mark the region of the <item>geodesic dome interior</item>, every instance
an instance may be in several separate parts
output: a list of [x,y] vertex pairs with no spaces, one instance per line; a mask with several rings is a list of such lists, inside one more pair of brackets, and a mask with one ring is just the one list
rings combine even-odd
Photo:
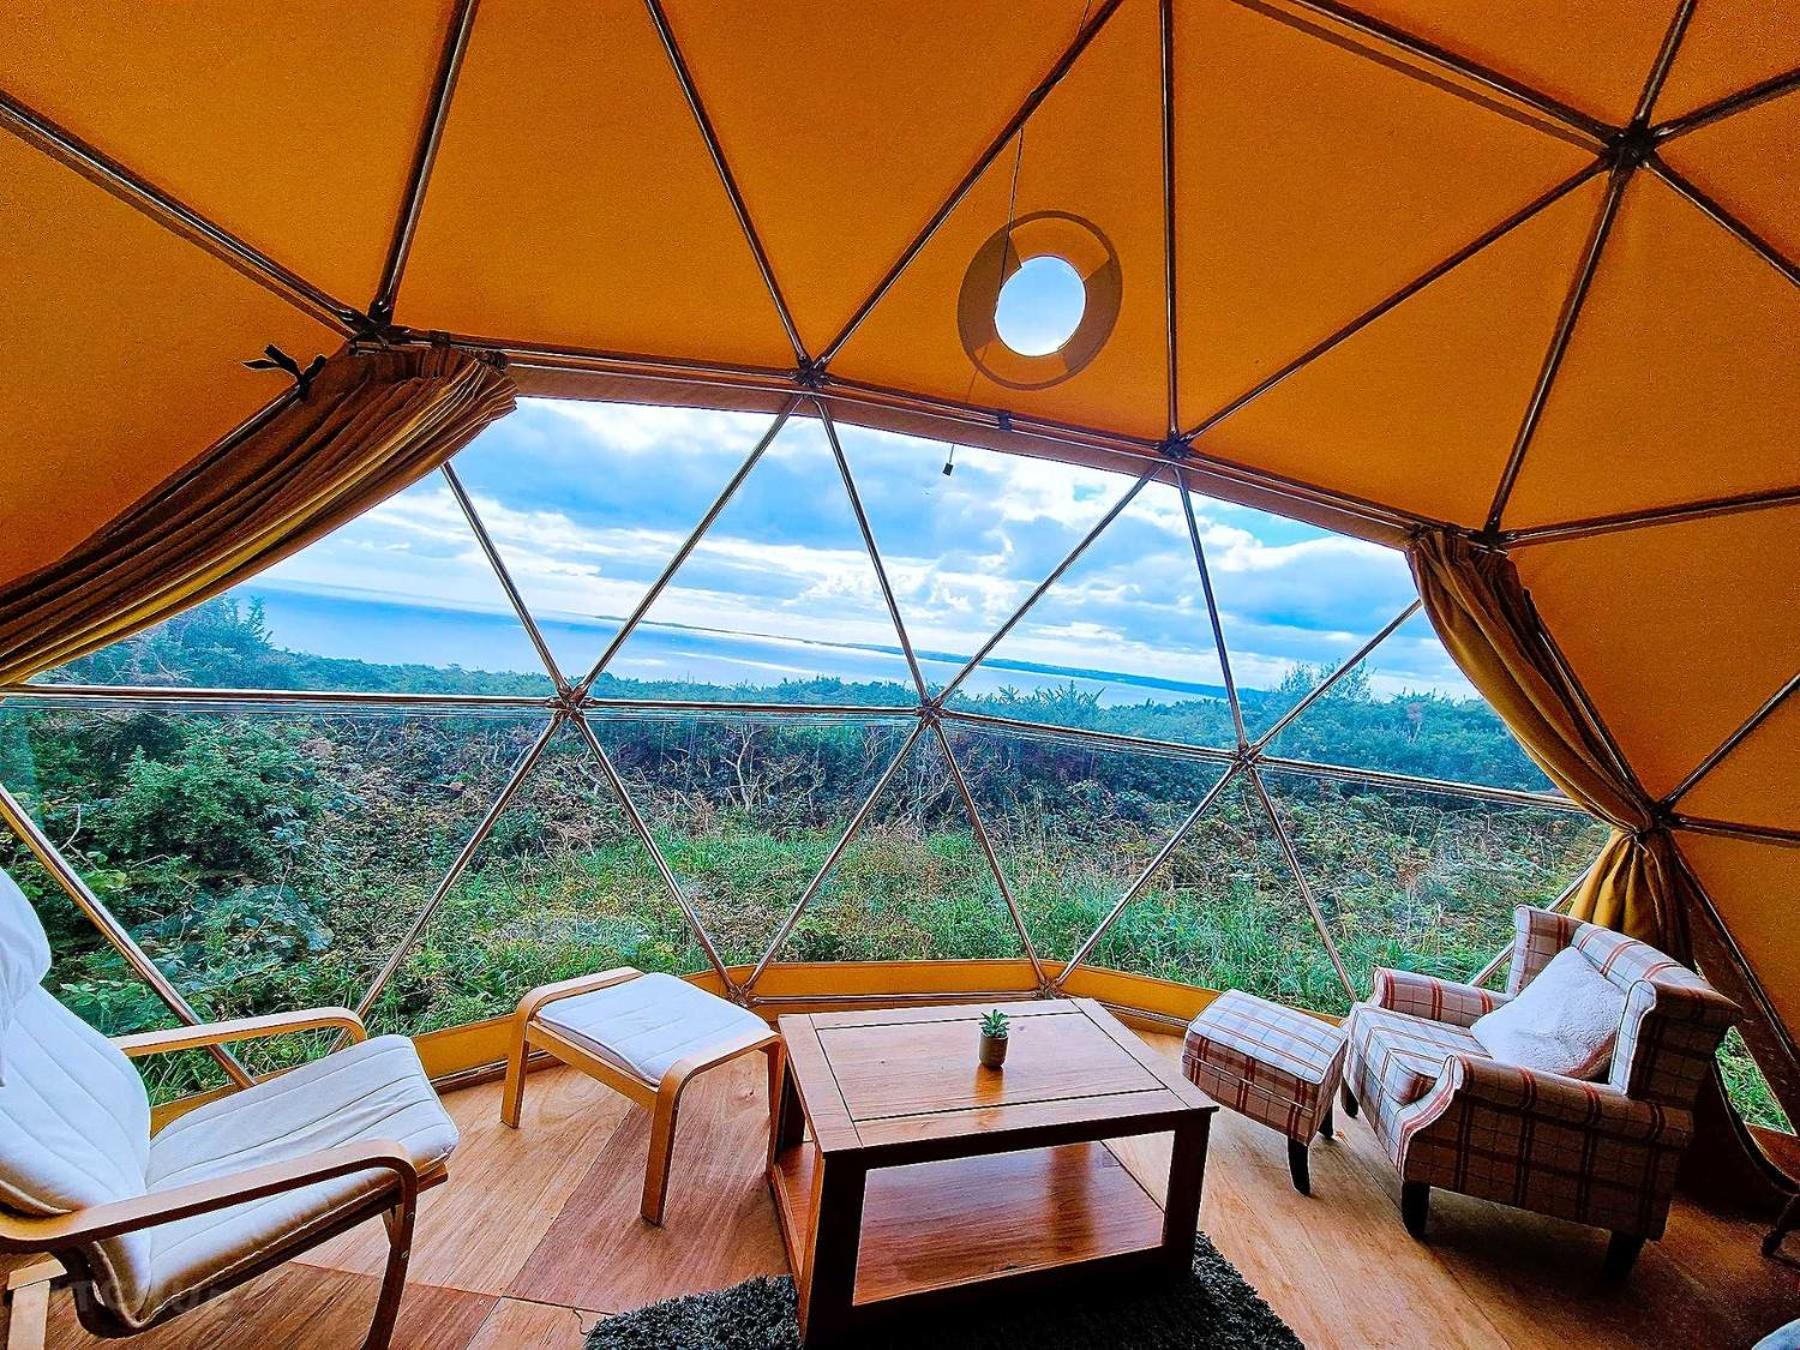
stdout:
[[[1800,858],[1800,456],[1792,433],[1800,407],[1800,20],[1777,3],[1610,3],[1571,17],[1553,5],[1451,14],[1401,0],[1352,8],[1332,0],[1184,0],[954,6],[920,24],[915,6],[711,6],[675,0],[568,7],[421,0],[371,9],[13,5],[0,20],[1,360],[0,585],[51,562],[267,405],[280,379],[242,366],[271,343],[303,360],[343,345],[439,343],[504,354],[526,393],[699,407],[925,438],[1110,470],[1177,507],[1197,493],[1394,545],[1419,528],[1451,527],[1507,552],[1598,719],[1668,825],[1730,947],[1783,1027],[1800,1017],[1800,964],[1790,937]],[[993,316],[1013,273],[1039,256],[1063,258],[1081,280],[1083,311],[1066,343],[1037,354],[1009,347]],[[898,734],[929,748],[942,728],[918,679]],[[845,492],[844,453],[818,442],[819,492]]]

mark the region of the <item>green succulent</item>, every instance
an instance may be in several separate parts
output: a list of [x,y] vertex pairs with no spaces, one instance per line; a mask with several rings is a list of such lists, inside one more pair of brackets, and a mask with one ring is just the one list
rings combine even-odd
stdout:
[[1009,1034],[1010,1017],[997,1009],[986,1012],[981,1019],[980,1026],[982,1034],[990,1038],[1005,1039]]

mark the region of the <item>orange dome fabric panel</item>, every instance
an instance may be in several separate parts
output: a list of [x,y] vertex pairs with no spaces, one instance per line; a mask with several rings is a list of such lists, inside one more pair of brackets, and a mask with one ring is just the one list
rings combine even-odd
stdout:
[[1680,830],[1677,843],[1763,987],[1788,1026],[1800,1025],[1800,943],[1794,940],[1795,915],[1800,904],[1800,845],[1710,835]]
[[[1768,717],[1678,801],[1678,810],[1689,816],[1781,829],[1800,830],[1800,696],[1791,693]],[[1794,864],[1800,871],[1800,857]]]
[[1800,87],[1773,100],[1750,107],[1667,142],[1659,151],[1660,157],[1713,198],[1726,204],[1741,221],[1791,259],[1800,259]]
[[35,147],[0,131],[0,402],[0,520],[0,576],[10,579],[55,560],[288,387],[287,376],[242,368],[272,342],[304,361],[338,346],[338,336],[221,261],[126,205]]
[[1787,0],[1705,0],[1697,5],[1654,111],[1658,122],[1680,116],[1769,79],[1800,68],[1800,7]]
[[312,0],[299,6],[266,0],[185,0],[181,3],[143,3],[139,0],[15,0],[0,9],[0,87],[343,301],[363,308],[374,295],[403,196],[450,11],[449,0]]
[[632,0],[576,5],[495,4],[479,10],[396,306],[396,319],[409,326],[608,351],[792,367],[794,353],[644,4]]
[[[666,6],[668,18],[809,352],[816,354],[831,341],[1069,45],[1088,6],[1079,0],[1047,0],[1023,6],[1008,0],[980,0],[943,7],[922,24],[918,6],[905,0],[850,4],[725,5],[712,0],[676,0]],[[904,134],[893,134],[896,115],[905,120]]]
[[1605,192],[1605,179],[1596,175],[1208,431],[1194,443],[1203,452],[1266,467],[1364,498],[1397,504],[1426,516],[1478,528],[1483,524],[1587,238]]
[[1396,63],[1396,53],[1296,11],[1260,6],[1255,11],[1227,0],[1199,0],[1177,6],[1176,205],[1182,425],[1191,427],[1593,161],[1593,154],[1497,99],[1478,104],[1445,88],[1446,77]]
[[1800,506],[1637,528],[1575,541],[1522,547],[1513,556],[1534,603],[1645,786],[1655,796],[1668,792],[1796,673],[1800,660]]
[[1504,3],[1446,4],[1441,0],[1376,0],[1358,5],[1362,11],[1546,93],[1612,126],[1629,122],[1674,13],[1677,0],[1654,4],[1639,0],[1590,0],[1576,12],[1563,0],[1508,0]]
[[[1102,416],[1129,433],[1157,440],[1168,433],[1166,381],[1166,289],[1160,208],[1162,178],[1159,14],[1154,0],[1125,0],[1071,70],[1025,125],[1022,155],[1016,142],[1001,154],[847,342],[831,369],[841,376],[914,391],[954,391],[950,397],[1049,418],[1086,423]],[[999,384],[972,367],[958,330],[958,298],[966,274],[983,244],[1011,221],[1052,209],[1073,214],[1097,228],[1123,260],[1121,301],[1116,324],[1090,365],[1047,389],[1016,389]]]
[[1501,524],[1516,528],[1800,485],[1800,360],[1800,289],[1656,177],[1641,171],[1630,182]]

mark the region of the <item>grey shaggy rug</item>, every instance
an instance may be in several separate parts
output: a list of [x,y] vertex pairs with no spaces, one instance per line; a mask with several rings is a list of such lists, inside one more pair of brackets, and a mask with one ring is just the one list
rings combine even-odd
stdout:
[[[1192,1278],[1177,1285],[1127,1285],[1115,1294],[1099,1283],[1072,1283],[1069,1293],[1012,1298],[997,1290],[991,1301],[964,1306],[949,1314],[896,1323],[879,1335],[857,1335],[857,1350],[897,1350],[927,1345],[936,1350],[1089,1350],[1129,1347],[1145,1350],[1199,1350],[1212,1347],[1299,1348],[1301,1342],[1202,1233],[1198,1239]],[[786,1276],[754,1278],[725,1290],[668,1300],[599,1323],[588,1335],[585,1350],[799,1350],[793,1281]]]

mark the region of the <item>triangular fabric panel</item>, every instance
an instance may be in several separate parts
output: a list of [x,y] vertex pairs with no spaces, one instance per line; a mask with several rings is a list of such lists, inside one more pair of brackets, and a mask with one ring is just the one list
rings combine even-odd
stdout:
[[[734,718],[723,708],[716,714],[678,717],[594,717],[590,721],[719,954],[727,965],[754,965],[768,948],[773,936],[898,751],[911,722],[866,719]],[[930,855],[920,846],[905,861],[919,864]],[[849,931],[839,936],[853,943],[861,937]]]
[[[5,426],[6,450],[0,454],[0,499],[9,509],[0,537],[0,575],[13,576],[54,561],[291,386],[284,374],[244,370],[242,363],[273,342],[305,362],[340,345],[337,335],[223,262],[161,226],[43,152],[8,133],[0,133],[0,210],[7,238],[0,252],[0,295],[5,297],[0,333],[0,426]],[[24,510],[23,503],[53,504],[51,509]]]
[[[844,377],[915,391],[956,390],[963,401],[1087,425],[1102,420],[1148,439],[1167,435],[1166,304],[1161,213],[1144,207],[1160,195],[1161,167],[1158,10],[1149,0],[1126,0],[1024,127],[1022,151],[1016,139],[994,162],[847,343],[831,368]],[[1018,252],[1028,260],[1041,247],[1071,263],[1086,281],[1085,323],[1117,310],[1090,363],[1066,372],[1066,358],[1084,344],[1081,329],[1060,352],[1015,364],[998,337],[990,339],[982,368],[972,362],[959,321],[960,300],[978,286],[997,292],[1002,275],[1002,257],[983,250],[1012,221],[1017,227]]]
[[[1267,747],[1271,756],[1392,772],[1440,780],[1550,793],[1554,786],[1526,753],[1492,708],[1457,670],[1424,612],[1413,615],[1294,719]],[[1270,712],[1285,713],[1292,704],[1283,697]]]
[[1688,816],[1781,829],[1800,830],[1800,696],[1791,693],[1751,733],[1678,800],[1677,809]]
[[1763,81],[1800,68],[1800,11],[1788,0],[1707,0],[1696,6],[1654,111],[1654,121],[1662,122],[1690,112]]
[[610,662],[594,691],[600,695],[705,698],[723,701],[842,702],[888,706],[914,706],[919,698],[825,434],[818,421],[796,418],[786,425]]
[[1792,546],[1800,508],[1780,508],[1621,531],[1581,540],[1519,548],[1513,556],[1538,611],[1648,790],[1658,796],[1675,786],[1795,673],[1800,646],[1800,551]]
[[1654,175],[1640,171],[1631,180],[1503,517],[1504,527],[1519,528],[1800,485],[1800,459],[1792,432],[1800,417],[1800,289]]
[[1191,541],[1177,491],[1162,482],[1149,483],[988,654],[952,696],[951,707],[1026,721],[1096,729],[1156,739],[1223,747],[1236,740],[1222,670]]
[[1285,9],[1241,6],[1228,0],[1199,0],[1176,7],[1176,197],[1181,420],[1189,428],[1350,320],[1374,306],[1590,162],[1592,156],[1500,105],[1479,106],[1410,72],[1345,49],[1367,44],[1331,29],[1321,41],[1318,21]]
[[1512,940],[1515,907],[1547,905],[1591,864],[1608,835],[1608,827],[1582,812],[1470,800],[1443,794],[1386,789],[1295,774],[1264,773],[1264,780],[1359,993],[1367,994],[1376,967],[1417,970],[1451,980],[1467,980]]
[[[1196,441],[1196,449],[1451,522],[1480,527],[1511,448],[1604,191],[1599,176],[1548,207],[1228,418]],[[1325,441],[1335,449],[1327,466],[1321,466],[1317,449]]]
[[[934,11],[927,22],[908,4],[723,6],[708,0],[674,0],[666,5],[669,21],[809,352],[823,350],[1075,37],[1087,5],[1068,0],[1022,6],[1003,0],[977,0]],[[886,112],[899,107],[911,110],[904,134],[897,134]]]
[[[1800,87],[1776,99],[1756,105],[1664,143],[1658,156],[1729,210],[1794,265],[1800,268]],[[1792,58],[1800,64],[1800,50]]]
[[[651,859],[579,732],[567,724],[556,733],[458,879],[444,897],[369,1011],[370,1029],[411,1034],[506,1015],[524,993],[538,985],[619,965],[684,973],[706,967],[690,927],[661,882]],[[397,917],[411,922],[417,910]]]
[[990,867],[975,838],[953,772],[934,733],[928,731],[916,741],[861,828],[812,901],[779,956],[786,961],[872,961],[1018,958],[1024,948]]
[[1800,943],[1794,942],[1794,915],[1800,902],[1800,845],[1679,831],[1677,843],[1754,974],[1787,1026],[1800,1023]]
[[715,499],[773,424],[770,415],[641,405],[527,401],[458,454],[453,465],[503,563],[567,680],[583,679]]
[[[948,728],[948,738],[1040,958],[1067,961],[1096,928],[1224,772],[1219,764],[1001,730],[958,725]],[[1122,968],[1144,970],[1148,952]]]
[[627,353],[646,353],[749,364],[793,366],[793,352],[707,149],[644,6],[623,0],[577,6],[484,6],[476,20],[397,306],[397,319],[412,326]]
[[1515,0],[1503,5],[1445,5],[1426,0],[1376,0],[1358,6],[1359,10],[1545,93],[1612,125],[1621,126],[1630,120],[1673,13],[1674,0],[1658,5],[1636,0],[1602,0],[1582,6],[1578,24],[1561,0]]
[[[24,0],[0,9],[0,87],[347,304],[363,308],[373,298],[405,193],[416,143],[426,119],[438,53],[450,23],[450,0],[408,0],[371,6],[348,0],[329,0],[255,17],[244,8],[206,4],[143,4],[122,0],[76,5]],[[277,27],[280,41],[247,40],[238,23]]]
[[1347,1011],[1348,1000],[1261,803],[1245,780],[1229,784],[1180,843],[1146,889],[1105,933],[1090,959],[1094,965],[1219,989],[1240,989],[1293,1006],[1331,1012]]
[[433,473],[336,530],[223,594],[60,668],[40,681],[126,686],[299,690],[346,693],[495,694],[548,698],[555,691],[538,655],[444,479]]

